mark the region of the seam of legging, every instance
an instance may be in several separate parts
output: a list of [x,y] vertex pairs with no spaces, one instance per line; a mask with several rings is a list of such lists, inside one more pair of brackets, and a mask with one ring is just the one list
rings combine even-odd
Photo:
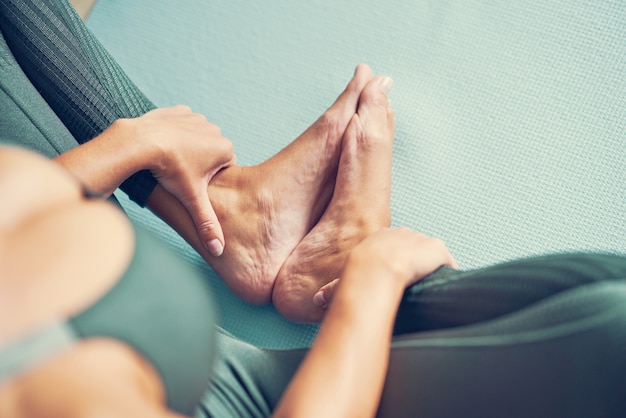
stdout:
[[608,311],[571,323],[561,325],[553,326],[539,330],[521,332],[504,336],[456,337],[441,337],[429,339],[404,341],[392,341],[392,348],[433,347],[452,347],[457,348],[461,346],[470,347],[489,346],[493,347],[515,345],[565,337],[569,335],[587,330],[597,325],[610,320],[623,314],[623,307],[616,307]]
[[[28,110],[24,103],[10,91],[0,85],[0,89],[1,89],[13,100],[16,105],[22,112],[31,122],[33,125],[44,137],[48,137],[45,130],[42,126],[40,121],[35,118]],[[56,142],[50,140],[50,144],[59,154],[65,152],[65,150],[60,148],[59,147]]]
[[[456,271],[460,274],[451,274],[444,277],[437,278],[416,282],[410,289],[411,291],[416,293],[428,288],[444,285],[457,281],[460,279],[467,280],[475,275],[483,273],[488,268],[480,268],[476,270],[466,271]],[[620,277],[615,277],[613,274],[608,276],[599,278],[594,278],[594,282],[618,280],[623,278]],[[576,252],[566,253],[558,254],[561,256],[574,256],[580,253]],[[502,264],[500,267],[507,267],[511,263],[516,262],[514,261]],[[520,263],[533,260],[533,258],[528,258],[527,260],[521,259]],[[598,253],[594,255],[609,255],[604,253]]]

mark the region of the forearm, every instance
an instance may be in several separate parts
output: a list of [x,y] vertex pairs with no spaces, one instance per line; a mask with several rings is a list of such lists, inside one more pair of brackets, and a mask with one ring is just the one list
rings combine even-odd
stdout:
[[352,251],[317,338],[308,354],[285,393],[276,411],[276,416],[295,417],[312,416],[339,417],[350,416],[361,417],[374,416],[377,410],[386,374],[393,323],[399,302],[406,287],[436,270],[441,265],[457,266],[443,241],[403,228],[392,229],[384,228],[361,241]]
[[112,194],[120,185],[125,180],[133,174],[141,170],[150,168],[157,156],[157,148],[142,140],[133,133],[132,121],[122,119],[113,123],[111,127],[95,138],[53,159],[75,176],[83,185],[92,191],[107,196]]
[[362,417],[373,416],[376,412],[385,378],[394,317],[403,290],[392,280],[386,280],[382,277],[363,278],[358,275],[351,276],[347,270],[310,352],[287,389],[275,413],[277,417],[301,417],[306,416],[343,417],[347,416]]

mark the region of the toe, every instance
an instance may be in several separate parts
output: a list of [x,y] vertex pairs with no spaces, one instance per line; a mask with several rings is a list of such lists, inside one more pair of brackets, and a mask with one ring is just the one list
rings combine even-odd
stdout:
[[365,64],[359,64],[355,70],[354,75],[344,90],[330,108],[329,111],[339,111],[343,113],[349,112],[354,113],[356,110],[360,96],[367,83],[372,80],[373,76],[369,67]]
[[364,87],[360,96],[359,109],[359,114],[362,107],[373,106],[379,106],[385,108],[389,108],[390,104],[388,96],[394,81],[390,77],[384,76],[377,76],[368,82],[365,87]]
[[381,140],[385,144],[389,138],[393,141],[394,114],[387,96],[392,84],[391,78],[383,76],[378,76],[368,83],[361,94],[357,114],[361,125],[361,129],[365,132],[365,136],[371,141]]
[[316,122],[313,127],[316,131],[314,136],[326,138],[331,143],[336,143],[336,141],[340,141],[352,116],[356,113],[360,98],[365,87],[373,78],[370,68],[365,64],[360,64],[356,67],[354,75],[343,92],[339,96],[333,104]]

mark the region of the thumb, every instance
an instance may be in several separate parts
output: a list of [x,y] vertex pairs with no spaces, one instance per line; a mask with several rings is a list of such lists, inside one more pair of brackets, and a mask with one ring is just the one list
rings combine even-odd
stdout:
[[336,287],[339,283],[339,277],[320,288],[320,290],[314,295],[313,299],[313,303],[323,309],[326,309],[329,305],[333,297]]
[[205,249],[213,256],[221,256],[224,250],[225,241],[222,229],[217,216],[212,206],[206,191],[204,188],[198,197],[196,195],[195,204],[188,208],[189,213],[197,230],[198,236]]

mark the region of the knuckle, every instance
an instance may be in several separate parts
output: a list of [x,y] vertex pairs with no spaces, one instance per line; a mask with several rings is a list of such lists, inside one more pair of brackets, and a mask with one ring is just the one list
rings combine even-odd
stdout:
[[206,219],[202,221],[197,225],[197,229],[204,232],[212,232],[214,231],[216,227],[216,223],[215,222],[211,220]]
[[221,143],[223,153],[228,155],[231,159],[234,155],[234,145],[229,139],[225,138],[223,138],[222,145]]
[[403,226],[395,229],[393,233],[397,234],[400,237],[406,238],[417,237],[419,238],[419,233],[415,232],[409,228],[405,226]]
[[220,127],[217,125],[210,122],[206,122],[208,123],[208,129],[210,130],[211,134],[211,135],[220,137],[222,136],[222,132]]
[[191,112],[192,110],[188,105],[180,104],[173,107],[176,109],[182,111]]
[[421,242],[422,241],[427,240],[430,238],[427,234],[420,232],[415,231],[409,228],[406,228],[407,234],[409,234],[409,233],[415,237],[415,238]]
[[196,113],[194,112],[193,114],[195,118],[202,122],[208,123],[206,116],[200,113]]
[[429,240],[431,245],[432,245],[438,250],[446,250],[447,252],[447,247],[445,243],[441,238],[435,237],[431,237]]

